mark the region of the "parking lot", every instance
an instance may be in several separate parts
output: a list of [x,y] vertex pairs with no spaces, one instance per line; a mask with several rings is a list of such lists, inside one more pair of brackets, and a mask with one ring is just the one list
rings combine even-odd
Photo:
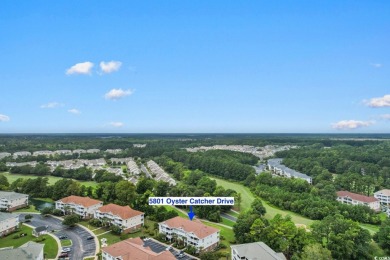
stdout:
[[[150,239],[145,241],[144,242],[144,247],[150,247],[153,252],[159,253],[166,250],[168,246],[155,240]],[[184,253],[183,252],[184,256],[180,258],[178,256],[180,251],[174,248],[173,249],[169,251],[177,258],[175,259],[186,260],[197,259],[193,257]]]
[[[88,241],[87,237],[92,235],[87,230],[78,226],[70,228],[63,226],[61,220],[50,216],[44,217],[38,214],[31,214],[34,216],[28,224],[35,227],[44,226],[48,226],[49,231],[55,230],[55,233],[49,232],[58,237],[65,236],[72,241],[72,245],[69,246],[70,250],[68,259],[73,260],[79,260],[89,256],[94,256],[95,254],[96,244],[94,239]],[[24,216],[27,214],[20,214],[20,220],[24,220]]]

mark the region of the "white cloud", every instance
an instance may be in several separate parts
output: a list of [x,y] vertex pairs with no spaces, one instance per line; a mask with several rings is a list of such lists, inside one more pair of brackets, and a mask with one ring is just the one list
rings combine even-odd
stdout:
[[370,63],[371,66],[377,68],[381,68],[383,65],[380,63]]
[[108,124],[114,127],[118,127],[117,128],[125,126],[124,125],[124,123],[122,122],[111,122]]
[[40,106],[40,108],[47,109],[52,108],[56,108],[62,106],[63,106],[63,104],[56,102],[49,102],[51,103],[44,104]]
[[134,92],[131,90],[113,89],[111,90],[105,94],[105,97],[106,99],[115,100],[119,99],[132,94]]
[[390,120],[390,114],[384,114],[380,116],[381,119]]
[[386,95],[385,95],[382,97],[372,98],[369,100],[364,101],[366,104],[367,105],[371,107],[390,107],[390,94]]
[[81,113],[78,109],[72,108],[74,109],[69,109],[68,112],[74,114],[80,114]]
[[6,115],[0,114],[0,122],[3,122],[10,121],[10,117]]
[[119,70],[122,64],[122,62],[118,61],[112,61],[106,62],[102,61],[101,63],[100,61],[100,67],[103,73],[111,73]]
[[66,73],[67,75],[76,74],[91,74],[92,67],[95,65],[91,62],[87,61],[87,62],[78,63],[74,65],[68,69],[67,69]]
[[356,129],[362,127],[367,127],[375,123],[373,122],[375,121],[367,121],[349,120],[343,120],[336,123],[332,124],[332,128],[337,129]]

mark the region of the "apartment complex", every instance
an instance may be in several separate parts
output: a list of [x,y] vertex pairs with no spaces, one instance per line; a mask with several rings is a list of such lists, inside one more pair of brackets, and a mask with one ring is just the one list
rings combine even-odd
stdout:
[[0,210],[2,211],[6,211],[11,212],[17,209],[22,208],[28,206],[28,200],[29,196],[28,195],[14,192],[10,192],[0,191]]
[[388,189],[382,189],[384,190],[380,190],[374,193],[374,197],[379,200],[380,204],[386,206],[390,206],[390,190]]
[[101,207],[103,206],[103,202],[98,200],[92,199],[88,197],[73,196],[73,195],[61,199],[55,202],[55,208],[60,210],[65,214],[76,214],[80,216],[81,218],[85,218],[87,219],[93,217],[96,210]]
[[220,238],[220,234],[219,230],[205,225],[198,220],[191,221],[180,217],[176,217],[159,223],[159,233],[166,235],[166,239],[171,241],[172,238],[181,239],[185,245],[190,245],[196,247],[198,251],[211,251],[216,248],[219,244]]
[[338,191],[337,194],[337,201],[341,202],[342,203],[354,205],[363,205],[367,206],[376,211],[380,211],[380,205],[379,200],[374,197],[370,197],[359,194],[354,193],[347,191]]
[[283,159],[279,158],[274,158],[276,159],[269,159],[267,165],[269,170],[273,172],[275,174],[283,177],[292,178],[297,178],[302,179],[306,181],[311,184],[313,179],[309,176],[305,174],[296,171],[287,167],[281,163]]
[[121,228],[122,232],[127,233],[134,230],[141,228],[144,224],[144,213],[133,209],[128,206],[121,206],[114,204],[108,204],[97,209],[94,214],[94,217],[102,221],[108,221],[112,225],[117,226]]
[[105,260],[165,260],[175,260],[175,258],[170,251],[163,251],[159,253],[153,252],[150,247],[144,247],[144,242],[139,238],[131,238],[126,240],[113,244],[107,247],[102,247],[102,259]]
[[282,254],[284,253],[277,253],[264,243],[262,242],[256,242],[252,243],[243,244],[235,245],[231,245],[231,259],[234,260],[243,260],[241,259],[250,260],[286,260],[286,257]]
[[15,215],[13,214],[0,212],[0,237],[2,237],[16,230],[16,229],[19,225],[19,215]]

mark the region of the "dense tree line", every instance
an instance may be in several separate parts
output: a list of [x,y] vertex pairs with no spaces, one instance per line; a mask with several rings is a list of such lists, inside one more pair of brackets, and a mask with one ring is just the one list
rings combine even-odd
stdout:
[[83,181],[92,180],[92,177],[93,173],[91,169],[86,167],[82,167],[77,169],[65,169],[62,167],[57,167],[51,174],[51,175],[65,178],[70,178]]
[[315,144],[298,149],[294,149],[287,151],[278,152],[277,156],[285,158],[282,163],[291,168],[305,173],[311,176],[315,177],[323,173],[334,173],[341,177],[346,174],[355,178],[357,183],[349,186],[350,191],[366,194],[370,194],[375,189],[386,188],[390,188],[390,142],[380,142],[382,143],[368,144],[360,146],[355,146],[343,144],[330,147],[325,147],[320,144]]
[[333,186],[325,185],[312,186],[303,180],[274,177],[268,173],[263,173],[256,177],[256,182],[252,182],[252,191],[257,195],[263,198],[279,208],[292,211],[315,220],[320,220],[330,215],[338,213],[349,219],[360,222],[365,223],[377,224],[380,223],[380,218],[373,210],[366,206],[356,206],[338,203],[335,199],[335,189]]
[[[254,168],[246,164],[241,163],[239,159],[235,156],[229,156],[225,153],[225,156],[218,157],[214,157],[216,151],[212,151],[192,153],[184,151],[173,151],[175,152],[165,153],[166,155],[175,161],[183,163],[188,169],[193,170],[199,170],[228,179],[236,180],[240,181],[245,179],[249,175],[255,172]],[[221,152],[226,152],[228,151],[218,151]]]
[[19,166],[12,167],[10,170],[11,173],[17,174],[32,175],[41,176],[50,175],[50,168],[46,165],[40,163],[33,167],[29,165]]

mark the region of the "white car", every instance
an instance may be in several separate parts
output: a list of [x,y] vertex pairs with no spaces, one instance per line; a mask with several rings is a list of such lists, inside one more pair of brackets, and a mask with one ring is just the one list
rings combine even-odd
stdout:
[[71,248],[62,248],[62,252],[70,252],[71,250]]
[[173,249],[172,246],[168,246],[166,249],[166,251],[169,251]]

